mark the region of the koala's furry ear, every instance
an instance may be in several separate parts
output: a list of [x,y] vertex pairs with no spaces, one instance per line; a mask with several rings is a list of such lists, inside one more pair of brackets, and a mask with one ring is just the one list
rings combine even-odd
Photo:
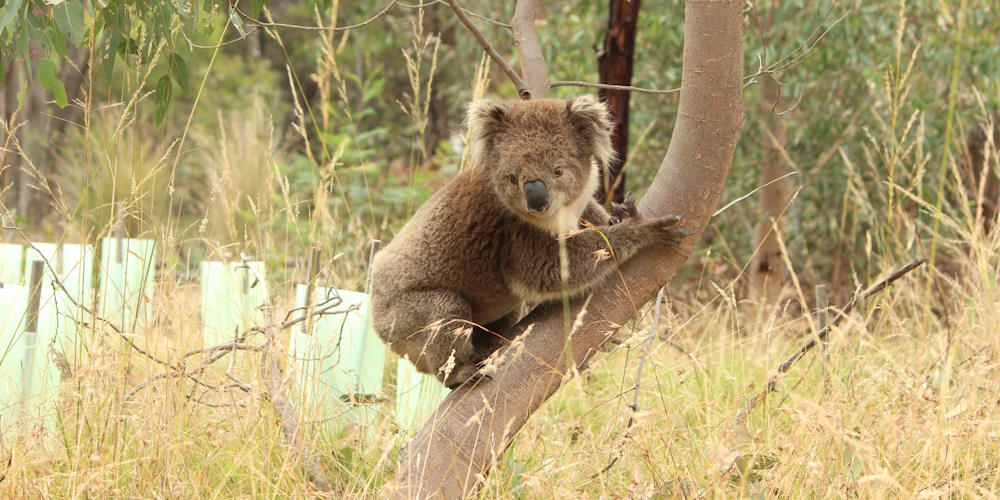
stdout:
[[603,170],[609,165],[614,155],[611,139],[611,135],[614,125],[606,104],[588,95],[584,95],[567,101],[566,108],[567,117],[579,136],[581,143],[594,145],[592,154]]
[[481,158],[488,154],[493,145],[494,136],[505,128],[510,123],[510,118],[502,105],[496,102],[484,100],[471,102],[468,108],[466,121],[469,132],[469,146],[473,166],[479,166]]

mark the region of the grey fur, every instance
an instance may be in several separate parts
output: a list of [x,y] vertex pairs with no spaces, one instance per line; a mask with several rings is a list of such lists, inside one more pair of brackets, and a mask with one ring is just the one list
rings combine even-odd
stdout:
[[[568,293],[578,296],[600,284],[616,266],[650,245],[676,245],[687,233],[677,227],[678,217],[643,220],[636,213],[632,197],[609,213],[593,200],[599,164],[606,164],[612,153],[610,142],[611,123],[606,106],[587,96],[569,100],[478,102],[469,107],[469,126],[472,132],[473,166],[455,177],[423,205],[390,243],[376,255],[371,272],[372,312],[376,331],[396,353],[408,356],[418,369],[436,376],[451,388],[473,379],[488,356],[511,340],[501,336],[517,318],[522,303],[557,299],[562,296],[558,237],[565,238],[569,267]],[[541,179],[547,188],[550,206],[543,213],[531,212],[525,202],[524,183]]]

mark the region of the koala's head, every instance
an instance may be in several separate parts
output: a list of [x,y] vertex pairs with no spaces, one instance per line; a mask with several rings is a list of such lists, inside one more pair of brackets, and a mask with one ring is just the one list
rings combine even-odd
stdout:
[[478,101],[470,106],[468,115],[473,166],[489,177],[494,190],[505,206],[523,219],[545,229],[554,229],[572,222],[571,230],[597,188],[599,169],[607,165],[613,153],[611,142],[612,123],[606,106],[589,95],[568,100]]

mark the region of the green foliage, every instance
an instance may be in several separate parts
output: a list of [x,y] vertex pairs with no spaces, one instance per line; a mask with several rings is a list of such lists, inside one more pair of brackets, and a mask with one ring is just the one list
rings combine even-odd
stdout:
[[37,67],[37,72],[40,85],[48,91],[55,100],[58,106],[63,109],[67,104],[67,93],[62,83],[55,75],[54,63],[50,59],[44,58],[39,60]]

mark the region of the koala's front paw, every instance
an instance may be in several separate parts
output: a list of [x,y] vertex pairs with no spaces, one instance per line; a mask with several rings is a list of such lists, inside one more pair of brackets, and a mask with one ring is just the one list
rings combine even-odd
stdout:
[[683,219],[684,214],[670,216],[646,220],[641,223],[650,231],[652,237],[656,242],[664,245],[673,246],[678,245],[684,238],[695,234],[692,230],[678,227],[679,222]]
[[622,203],[612,202],[609,210],[612,220],[618,220],[615,222],[610,223],[612,224],[623,221],[627,219],[639,219],[640,217],[637,210],[635,200],[631,192],[627,192]]
[[484,379],[488,380],[492,378],[484,369],[481,361],[480,363],[460,365],[456,367],[444,382],[447,388],[452,390],[463,385],[474,385]]

